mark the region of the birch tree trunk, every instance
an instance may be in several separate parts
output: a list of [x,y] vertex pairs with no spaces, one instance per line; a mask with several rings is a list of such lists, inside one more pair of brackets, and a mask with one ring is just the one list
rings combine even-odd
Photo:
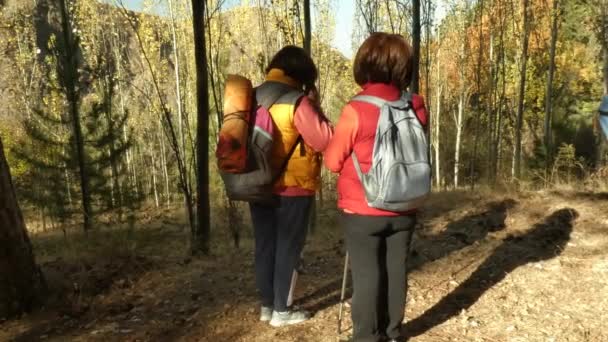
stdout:
[[[458,112],[456,120],[456,140],[454,160],[455,161],[454,168],[454,187],[458,189],[459,181],[460,154],[461,144],[461,138],[463,126],[465,100],[466,94],[465,79],[466,55],[467,51],[466,50],[466,28],[467,26],[466,21],[463,16],[462,21],[462,39],[460,47],[459,70],[459,91]],[[463,8],[463,15],[467,12],[467,8]]]
[[455,154],[454,158],[455,162],[454,167],[454,187],[458,189],[459,181],[459,174],[460,158],[461,140],[463,120],[464,115],[465,95],[464,91],[462,89],[459,97],[458,108],[458,113],[456,123],[456,135]]
[[[501,75],[501,86],[500,95],[497,100],[496,111],[497,119],[496,117],[495,139],[492,143],[493,147],[492,174],[493,182],[497,181],[497,176],[500,169],[500,164],[502,160],[502,150],[501,146],[503,130],[503,119],[505,108],[506,84],[506,70],[504,37],[505,29],[505,17],[503,11],[501,10],[499,15],[500,19],[499,52],[499,63],[498,67]],[[497,77],[497,85],[498,83],[498,75]]]
[[156,153],[155,151],[151,151],[150,156],[150,160],[152,163],[152,188],[154,192],[154,203],[158,209],[159,205],[160,207],[160,203],[158,199],[158,187],[156,179],[157,168],[156,165],[157,158],[154,158],[154,153]]
[[170,204],[170,199],[171,193],[170,195],[169,175],[167,163],[166,152],[165,140],[163,139],[162,130],[162,122],[163,121],[159,120],[158,125],[159,130],[157,136],[159,142],[160,150],[160,161],[163,173],[164,184],[165,190],[165,201],[168,208]]
[[513,178],[519,180],[521,177],[522,147],[522,137],[525,91],[525,87],[528,53],[528,47],[530,26],[529,11],[529,0],[523,0],[523,28],[521,44],[521,62],[519,86],[519,90],[517,104],[517,118],[515,130],[515,140],[514,159],[512,175]]
[[155,201],[155,205],[157,209],[159,206],[159,199],[157,185],[157,179],[156,175],[157,171],[156,163],[156,159],[154,156],[155,151],[152,151],[151,156],[151,163],[152,183],[153,190]]
[[487,146],[488,159],[487,157],[489,173],[488,178],[491,182],[494,176],[493,171],[493,166],[492,162],[493,158],[493,145],[495,130],[495,111],[496,83],[494,61],[494,20],[492,10],[494,6],[494,1],[490,0],[489,29],[489,67],[488,90],[487,102],[488,124],[488,132]]
[[43,277],[35,262],[32,248],[14,190],[8,165],[4,154],[2,142],[0,136],[0,250],[2,250],[2,258],[0,258],[0,319],[10,318],[32,309],[41,302],[45,286]]
[[435,176],[436,186],[439,190],[441,184],[440,161],[440,127],[441,105],[442,88],[440,85],[437,94],[437,103],[436,107],[434,123],[435,129],[434,148],[435,156]]
[[551,145],[552,137],[552,108],[553,86],[553,82],[555,67],[556,43],[557,43],[559,22],[560,0],[553,0],[553,5],[551,37],[550,49],[549,66],[546,88],[545,110],[544,127],[544,144],[546,156],[546,169],[548,170],[551,164],[552,149]]
[[180,64],[179,57],[178,42],[176,33],[175,20],[173,8],[173,0],[168,0],[168,3],[170,12],[171,26],[173,45],[173,52],[175,60],[174,62],[175,64],[174,72],[175,76],[176,98],[176,104],[178,115],[178,134],[180,142],[180,147],[183,154],[185,157],[185,138],[183,130],[183,120],[182,99],[180,77]]

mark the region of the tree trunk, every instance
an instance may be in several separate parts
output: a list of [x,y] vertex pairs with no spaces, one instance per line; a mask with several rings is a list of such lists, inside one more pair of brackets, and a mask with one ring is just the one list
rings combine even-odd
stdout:
[[552,136],[552,106],[553,86],[553,82],[555,67],[556,43],[557,43],[560,5],[560,0],[553,0],[553,12],[551,36],[550,50],[549,67],[546,88],[545,110],[544,127],[544,145],[546,156],[546,169],[548,170],[551,164],[552,151],[551,143],[552,139],[551,134]]
[[84,140],[80,123],[79,102],[78,90],[76,88],[76,83],[79,77],[78,73],[77,58],[75,50],[77,47],[77,38],[73,37],[73,32],[68,12],[68,8],[66,4],[66,0],[60,0],[60,5],[62,33],[64,46],[63,63],[63,84],[65,88],[67,100],[69,104],[69,110],[73,127],[74,143],[76,146],[76,154],[78,161],[84,221],[83,226],[85,233],[92,227],[92,212],[88,173],[86,167],[86,158],[84,146]]
[[[112,114],[113,107],[112,100],[114,96],[114,90],[115,82],[110,78],[113,76],[107,76],[104,83],[105,87],[106,96],[108,100],[108,108],[105,114],[106,121],[108,125],[108,132],[111,137],[111,141],[109,145],[110,170],[111,172],[111,185],[112,209],[118,208],[118,216],[120,221],[122,219],[123,201],[123,191],[121,187],[118,160],[115,156],[117,152],[116,150],[115,141],[120,139],[120,132],[117,132],[117,128],[115,125]],[[123,127],[126,126],[126,122],[125,122]]]
[[454,160],[455,160],[454,169],[454,187],[458,189],[459,178],[460,156],[461,142],[461,138],[463,126],[466,93],[465,80],[465,72],[467,56],[466,45],[466,38],[467,40],[466,32],[467,25],[464,16],[468,10],[465,8],[462,13],[463,16],[462,21],[462,39],[460,47],[459,70],[459,91],[458,112],[456,120],[456,140]]
[[464,91],[462,91],[459,97],[458,108],[458,113],[456,123],[456,135],[455,154],[454,158],[455,162],[454,167],[454,187],[458,189],[459,181],[460,154],[461,144],[461,137],[462,133],[463,119],[464,115],[465,95]]
[[[499,15],[500,19],[500,25],[499,44],[500,48],[499,53],[499,65],[497,66],[500,73],[501,86],[500,87],[500,96],[498,96],[498,90],[496,90],[497,94],[496,115],[495,138],[492,143],[493,147],[492,166],[492,181],[496,182],[498,173],[500,169],[501,156],[502,152],[501,146],[503,130],[503,118],[505,106],[506,86],[506,65],[504,37],[505,31],[505,17],[502,8]],[[496,83],[498,88],[498,73],[497,72]]]
[[493,143],[495,131],[495,107],[496,85],[494,62],[494,20],[492,10],[494,7],[494,1],[490,0],[489,13],[489,67],[488,90],[487,102],[488,124],[487,131],[488,129],[487,150],[488,155],[487,157],[489,174],[487,179],[491,182],[493,179]]
[[206,2],[201,0],[192,0],[194,43],[196,65],[197,87],[197,152],[198,156],[197,161],[197,223],[193,232],[191,248],[194,255],[200,253],[209,254],[210,222],[209,181],[209,143],[208,139],[209,123],[208,90],[207,73],[205,27],[204,26],[205,10]]
[[[438,190],[441,184],[440,161],[440,126],[441,104],[442,88],[440,87],[437,93],[437,103],[434,122],[435,130],[434,146],[435,154],[435,176],[436,186]],[[437,83],[440,83],[439,78]]]
[[169,9],[170,11],[171,25],[173,45],[173,51],[175,60],[174,62],[175,66],[174,71],[175,76],[176,98],[176,103],[178,115],[178,133],[180,144],[181,149],[184,156],[186,155],[185,146],[185,138],[183,130],[183,116],[182,103],[183,103],[181,91],[180,74],[180,66],[179,57],[178,44],[175,25],[175,20],[173,8],[173,0],[168,0]]
[[[312,55],[311,46],[312,42],[311,23],[310,0],[304,0],[304,21],[305,27],[304,46],[304,50],[310,55]],[[308,230],[313,233],[316,229],[316,221],[317,213],[316,196],[310,209],[309,224]],[[322,181],[321,182],[320,193],[322,193]],[[322,180],[322,174],[319,178]]]
[[481,106],[481,77],[483,53],[483,24],[484,2],[483,0],[479,0],[479,21],[478,25],[479,29],[478,34],[478,40],[479,44],[478,51],[478,56],[476,70],[476,84],[477,100],[475,106],[475,127],[474,146],[473,153],[470,164],[470,172],[471,190],[474,190],[475,184],[476,184],[475,173],[478,149],[482,111]]
[[35,262],[31,245],[20,209],[18,205],[12,182],[8,165],[4,155],[2,142],[0,136],[0,250],[2,250],[2,258],[0,258],[0,320],[12,317],[32,309],[41,302],[43,292],[45,288],[43,277]]
[[311,43],[312,39],[311,30],[311,21],[310,4],[310,0],[304,0],[304,20],[305,28],[304,44],[304,49],[310,56],[311,54]]
[[495,155],[496,153],[493,170],[494,174],[494,181],[496,181],[500,169],[502,158],[502,148],[501,144],[502,142],[503,126],[502,128],[503,122],[503,114],[504,114],[502,110],[498,111],[497,126],[495,145]]
[[[426,22],[426,26],[425,41],[426,49],[425,77],[425,81],[426,101],[429,107],[429,113],[432,113],[431,103],[432,104],[430,81],[431,73],[431,59],[432,37],[432,28],[433,22],[432,18],[433,14],[432,5],[432,0],[426,0],[425,14]],[[429,124],[431,123],[429,120]],[[432,117],[428,118],[431,119]]]
[[521,63],[518,100],[517,105],[517,118],[515,130],[515,142],[513,172],[513,178],[518,180],[521,178],[522,146],[522,136],[524,107],[525,87],[527,65],[528,53],[528,47],[530,26],[529,9],[529,0],[523,0],[523,28],[521,44]]
[[600,40],[602,42],[603,60],[603,76],[604,94],[608,96],[608,0],[603,0],[600,6],[602,9],[602,28]]
[[420,4],[420,0],[412,0],[413,14],[412,21],[413,25],[412,29],[413,49],[412,77],[411,86],[411,92],[415,93],[419,93],[419,71],[420,49],[421,35],[420,12],[421,8]]
[[159,128],[158,137],[160,148],[161,159],[160,160],[163,172],[164,183],[165,189],[165,201],[168,208],[170,205],[171,197],[169,181],[169,174],[167,164],[166,151],[165,142],[163,138],[162,131],[162,122],[163,121],[159,120]]
[[66,188],[66,194],[68,201],[68,203],[71,207],[73,203],[71,191],[71,184],[70,180],[69,171],[67,166],[66,164],[64,171],[65,180]]
[[155,151],[151,151],[151,166],[152,186],[155,200],[155,204],[156,208],[158,208],[160,204],[159,205],[159,200],[157,184],[157,176],[156,178],[157,171],[156,162],[156,158],[154,157]]

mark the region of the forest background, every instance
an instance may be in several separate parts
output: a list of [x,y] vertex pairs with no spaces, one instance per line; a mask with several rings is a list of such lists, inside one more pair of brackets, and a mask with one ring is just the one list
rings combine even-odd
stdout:
[[[431,118],[430,137],[434,191],[474,190],[480,188],[494,192],[564,188],[594,191],[607,190],[606,144],[595,123],[602,94],[608,94],[608,3],[604,0],[382,0],[368,1],[306,0],[204,0],[204,13],[185,0],[102,1],[90,0],[0,0],[0,133],[16,194],[30,233],[58,232],[67,242],[103,228],[120,226],[132,232],[149,212],[182,212],[189,237],[179,248],[190,254],[207,254],[226,242],[237,247],[249,236],[245,205],[227,200],[213,157],[221,118],[223,87],[227,73],[237,73],[260,83],[269,60],[278,49],[288,43],[307,47],[321,72],[318,84],[322,106],[330,119],[336,123],[343,105],[358,91],[352,76],[352,55],[369,32],[384,31],[403,34],[417,49],[418,76],[409,89],[424,95]],[[311,229],[335,208],[335,177],[324,170]],[[204,203],[208,202],[210,215],[205,215]],[[201,86],[201,70],[206,78]]]

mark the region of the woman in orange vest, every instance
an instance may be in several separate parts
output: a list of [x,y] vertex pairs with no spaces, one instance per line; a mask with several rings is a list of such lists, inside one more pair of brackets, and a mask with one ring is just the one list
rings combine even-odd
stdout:
[[[338,173],[338,207],[342,210],[341,221],[345,234],[346,246],[350,256],[353,282],[352,316],[353,326],[353,342],[404,341],[401,330],[404,313],[407,286],[406,261],[416,221],[416,210],[405,212],[391,212],[370,207],[367,202],[362,184],[358,176],[351,156],[355,152],[364,174],[371,168],[376,131],[380,114],[380,108],[366,102],[352,101],[344,107],[336,127],[335,134],[324,155],[325,166],[333,172]],[[401,35],[374,32],[359,48],[354,63],[354,79],[362,88],[358,95],[372,96],[387,101],[397,101],[410,82],[412,70],[411,47]],[[412,105],[417,118],[423,126],[427,126],[427,114],[422,97],[412,93]]]
[[251,203],[250,208],[254,228],[255,242],[255,263],[256,283],[261,296],[261,321],[270,321],[271,325],[276,327],[303,322],[309,318],[308,312],[287,307],[291,280],[305,242],[310,210],[320,183],[321,158],[320,153],[324,151],[333,134],[333,128],[320,109],[317,91],[315,85],[318,75],[317,69],[311,57],[301,48],[294,46],[287,46],[280,50],[273,58],[266,70],[266,80],[255,91],[277,92],[276,100],[269,110],[275,125],[272,165],[277,170],[287,164],[273,187],[277,205],[263,205]]

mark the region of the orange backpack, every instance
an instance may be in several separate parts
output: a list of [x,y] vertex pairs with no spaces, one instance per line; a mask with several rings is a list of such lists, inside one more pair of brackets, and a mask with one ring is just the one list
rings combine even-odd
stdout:
[[228,173],[241,173],[246,171],[247,164],[248,141],[250,130],[250,125],[253,97],[253,87],[251,81],[244,77],[237,75],[228,75],[225,86],[224,103],[224,113],[216,151],[216,156],[219,169],[223,172]]

